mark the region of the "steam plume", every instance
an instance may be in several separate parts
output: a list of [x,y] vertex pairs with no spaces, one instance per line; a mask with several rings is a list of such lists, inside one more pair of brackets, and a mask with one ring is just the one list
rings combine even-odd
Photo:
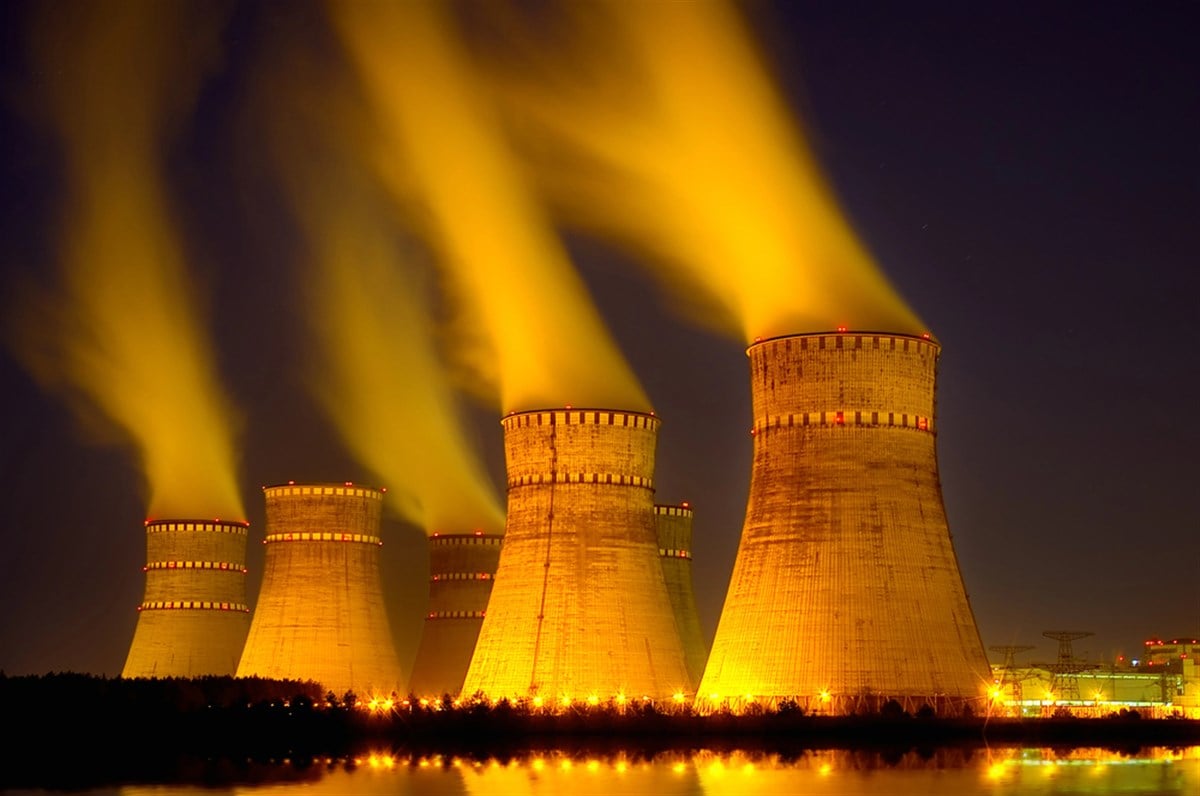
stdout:
[[[451,287],[467,322],[485,330],[482,350],[470,351],[468,364],[494,384],[502,410],[521,410],[568,404],[649,410],[649,401],[616,347],[512,156],[491,106],[448,17],[446,3],[404,2],[391,4],[331,3],[331,11],[377,113],[389,149],[402,148],[428,217],[431,237],[452,277]],[[395,172],[382,160],[376,164],[380,174],[391,181]],[[406,195],[413,185],[388,183],[398,195]]]
[[[495,64],[496,84],[512,116],[521,120],[528,151],[537,155],[543,186],[572,223],[623,240],[642,250],[671,288],[712,326],[745,339],[839,327],[920,333],[923,325],[892,288],[843,215],[799,127],[773,85],[742,20],[732,7],[720,0],[683,3],[600,2],[571,7],[566,28],[552,41],[538,41],[532,69],[523,73]],[[697,287],[704,293],[702,304],[693,301]]]
[[456,394],[436,349],[437,326],[429,308],[438,305],[405,230],[400,227],[390,199],[357,157],[368,134],[354,91],[337,69],[305,57],[309,44],[284,33],[266,60],[253,103],[253,130],[268,130],[269,151],[304,234],[309,262],[300,279],[305,288],[305,315],[315,342],[308,380],[353,455],[390,488],[388,507],[426,531],[481,529],[494,533],[504,528],[503,510],[477,454],[466,437]]
[[33,53],[45,83],[48,117],[61,142],[67,199],[60,239],[61,289],[28,294],[10,319],[10,336],[19,356],[46,385],[65,391],[86,414],[102,416],[138,449],[148,486],[148,506],[151,516],[208,516],[240,519],[244,514],[235,476],[230,409],[222,397],[194,301],[197,291],[186,270],[184,252],[173,225],[163,171],[168,129],[193,101],[203,69],[215,52],[219,6],[148,0],[141,2],[81,2],[41,5],[33,33]]

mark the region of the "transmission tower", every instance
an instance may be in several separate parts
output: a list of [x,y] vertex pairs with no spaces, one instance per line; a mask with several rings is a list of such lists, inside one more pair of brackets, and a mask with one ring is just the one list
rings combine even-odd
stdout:
[[1015,656],[1022,652],[1034,649],[1033,645],[997,645],[988,647],[990,651],[1004,655],[1000,680],[998,687],[1001,693],[1005,692],[1006,688],[1011,690],[1012,698],[1018,702],[1022,699],[1021,686],[1021,678],[1016,675],[1015,668]]
[[1048,664],[1037,664],[1053,672],[1051,689],[1057,700],[1076,700],[1080,699],[1077,675],[1096,667],[1074,656],[1071,642],[1094,635],[1091,631],[1044,631],[1042,636],[1058,641],[1058,656],[1056,662]]

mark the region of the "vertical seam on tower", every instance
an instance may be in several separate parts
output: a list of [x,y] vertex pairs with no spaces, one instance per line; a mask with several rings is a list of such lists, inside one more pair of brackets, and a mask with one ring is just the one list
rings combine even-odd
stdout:
[[550,455],[549,501],[546,537],[546,552],[543,571],[543,581],[537,621],[531,671],[530,692],[535,694],[537,686],[536,678],[541,639],[544,621],[544,615],[551,558],[551,551],[554,517],[554,499],[557,481],[557,459],[556,438],[557,426],[555,416],[551,413],[550,418],[549,451]]

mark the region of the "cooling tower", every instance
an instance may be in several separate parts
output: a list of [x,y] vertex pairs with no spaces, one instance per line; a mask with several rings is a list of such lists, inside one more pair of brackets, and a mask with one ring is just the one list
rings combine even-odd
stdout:
[[687,503],[680,505],[655,505],[656,528],[661,564],[670,600],[683,647],[689,678],[689,692],[694,691],[703,673],[708,653],[697,610],[692,577],[692,527],[693,511]]
[[266,524],[264,577],[244,651],[237,672],[239,677],[258,676],[275,679],[313,680],[339,695],[349,690],[362,697],[403,693],[404,683],[385,607],[380,570],[382,491],[349,484],[293,484],[265,487]]
[[702,701],[794,699],[812,711],[838,713],[875,710],[890,698],[913,710],[927,703],[940,713],[954,714],[982,695],[989,667],[959,571],[944,511],[935,450],[935,388],[939,346],[929,339],[892,334],[826,333],[773,338],[750,345],[753,410],[753,466],[745,523],[727,595],[700,690]]
[[478,531],[471,534],[435,534],[429,539],[430,569],[429,606],[410,682],[410,691],[418,696],[439,697],[444,695],[457,696],[461,691],[484,618],[498,565],[503,536]]
[[482,693],[492,698],[530,696],[547,700],[610,699],[618,696],[664,698],[688,689],[687,670],[659,559],[653,508],[653,476],[656,436],[660,421],[652,415],[622,411],[565,409],[515,413],[503,418],[508,490],[507,523],[496,579],[462,693]]
[[215,520],[153,520],[145,523],[147,545],[145,590],[131,647],[121,676],[125,678],[148,677],[193,677],[231,675],[235,672],[251,620],[245,594],[247,523]]

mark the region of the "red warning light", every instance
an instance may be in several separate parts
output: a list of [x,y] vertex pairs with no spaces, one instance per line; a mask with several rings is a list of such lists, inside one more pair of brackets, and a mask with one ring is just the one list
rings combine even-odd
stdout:
[[844,425],[844,412],[840,411],[837,411],[835,417],[835,423],[838,425]]
[[842,333],[846,332],[847,330],[847,326],[841,325],[840,324],[837,328],[837,332]]

